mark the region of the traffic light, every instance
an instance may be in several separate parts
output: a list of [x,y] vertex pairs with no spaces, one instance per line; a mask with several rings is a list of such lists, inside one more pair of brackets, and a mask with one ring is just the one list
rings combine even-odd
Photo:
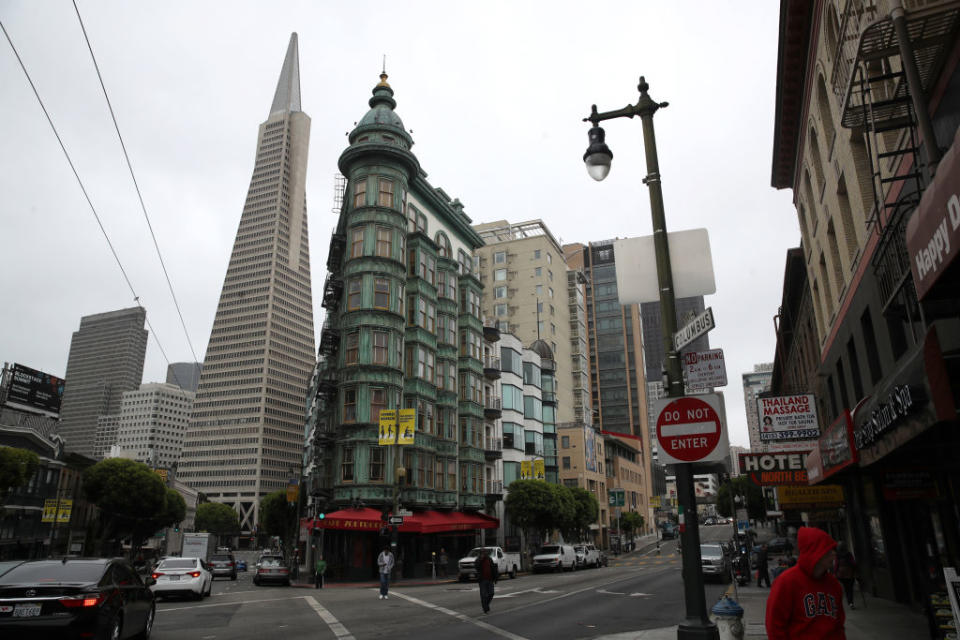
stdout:
[[180,532],[180,524],[178,521],[174,526],[174,531],[178,533]]

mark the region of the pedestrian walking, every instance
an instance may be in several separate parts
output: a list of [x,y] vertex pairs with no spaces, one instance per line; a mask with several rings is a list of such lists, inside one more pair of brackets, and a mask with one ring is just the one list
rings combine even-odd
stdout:
[[327,563],[320,554],[315,564],[315,588],[318,589],[323,588],[324,575],[327,567]]
[[762,544],[757,556],[757,588],[764,586],[763,585],[764,580],[768,589],[771,585],[769,576],[768,559],[768,552],[766,544]]
[[798,531],[798,562],[780,575],[772,587],[766,606],[766,628],[768,640],[795,640],[815,638],[819,640],[845,640],[844,624],[845,620],[840,583],[830,571],[836,559],[836,543],[825,531],[810,527],[801,527]]
[[494,595],[494,585],[498,578],[498,570],[496,565],[491,558],[486,548],[481,548],[480,556],[478,562],[477,572],[480,594],[482,608],[484,613],[489,613],[490,607],[490,603]]
[[838,544],[836,555],[836,563],[833,572],[843,587],[847,603],[851,609],[855,609],[854,600],[854,582],[856,578],[856,568],[857,564],[853,555],[846,546],[844,542]]
[[395,561],[394,556],[389,546],[384,546],[383,550],[379,554],[377,560],[380,582],[380,592],[379,599],[383,600],[388,599],[389,580],[391,572],[394,566]]
[[445,578],[447,577],[447,568],[449,560],[447,553],[442,546],[438,557],[439,561],[438,572],[438,576]]

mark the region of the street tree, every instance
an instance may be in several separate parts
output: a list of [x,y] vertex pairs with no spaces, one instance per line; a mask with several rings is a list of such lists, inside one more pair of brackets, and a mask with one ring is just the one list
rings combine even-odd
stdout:
[[83,491],[88,500],[100,508],[101,530],[100,544],[102,553],[116,553],[117,544],[122,537],[131,536],[131,546],[136,549],[141,542],[155,530],[176,522],[176,516],[182,519],[185,512],[185,504],[177,492],[171,490],[175,497],[170,493],[159,476],[145,464],[122,458],[111,458],[100,462],[86,469],[83,480]]
[[28,483],[35,473],[39,463],[39,459],[36,453],[25,449],[10,447],[0,447],[0,503],[6,497],[10,490]]
[[206,531],[221,536],[236,535],[239,531],[239,522],[237,512],[227,504],[208,502],[197,506],[195,521],[195,530],[200,531]]
[[295,514],[295,509],[287,501],[286,490],[281,489],[265,496],[260,502],[259,517],[259,524],[261,532],[271,536],[279,536],[286,542],[290,532],[290,523]]
[[631,511],[622,513],[621,518],[621,527],[627,536],[632,537],[637,532],[642,531],[645,520],[643,516],[639,513]]
[[509,485],[509,492],[505,500],[505,511],[512,522],[529,534],[535,532],[539,534],[541,540],[546,540],[548,532],[557,526],[558,521],[554,493],[550,488],[558,486],[535,480],[517,480]]
[[573,500],[574,506],[573,526],[571,531],[577,539],[584,540],[589,539],[589,526],[597,522],[599,514],[599,504],[596,498],[592,493],[581,487],[561,487],[568,490]]
[[[762,520],[766,518],[766,508],[761,488],[751,482],[747,475],[741,475],[721,484],[717,496],[717,510],[724,517],[735,517],[734,506],[731,496],[745,498],[749,519]],[[740,503],[737,507],[743,507]]]

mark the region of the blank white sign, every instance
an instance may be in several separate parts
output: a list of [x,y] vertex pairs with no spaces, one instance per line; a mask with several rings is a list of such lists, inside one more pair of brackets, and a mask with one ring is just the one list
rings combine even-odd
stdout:
[[[708,233],[705,228],[667,233],[675,298],[682,298],[709,295],[716,292],[716,287]],[[619,301],[621,305],[660,301],[653,236],[614,240],[614,251]]]

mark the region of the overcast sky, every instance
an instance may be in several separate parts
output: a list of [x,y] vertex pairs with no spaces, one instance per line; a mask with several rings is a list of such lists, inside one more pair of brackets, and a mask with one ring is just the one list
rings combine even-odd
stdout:
[[[473,221],[542,219],[563,243],[652,234],[639,120],[618,119],[604,125],[615,162],[603,183],[591,181],[583,167],[590,104],[609,111],[636,102],[638,77],[645,74],[654,100],[670,102],[655,118],[668,230],[709,229],[718,292],[705,300],[717,319],[710,345],[724,348],[730,385],[725,390],[732,444],[748,444],[740,374],[774,358],[774,316],[780,303],[786,250],[800,243],[790,192],[770,188],[779,10],[777,1],[471,2],[192,2],[173,0],[138,2],[77,0],[197,354],[202,361],[253,165],[257,126],[267,118],[290,33],[299,32],[302,108],[312,119],[307,195],[317,331],[323,318],[319,304],[331,229],[336,162],[378,79],[384,54],[399,113],[416,142],[414,150],[431,183],[461,200]],[[0,214],[0,358],[63,376],[72,335],[84,315],[134,306],[133,298],[8,43],[0,43]],[[0,17],[34,80],[155,330],[148,347],[143,381],[164,381],[167,364],[154,337],[172,362],[192,360],[70,0],[3,0]]]

